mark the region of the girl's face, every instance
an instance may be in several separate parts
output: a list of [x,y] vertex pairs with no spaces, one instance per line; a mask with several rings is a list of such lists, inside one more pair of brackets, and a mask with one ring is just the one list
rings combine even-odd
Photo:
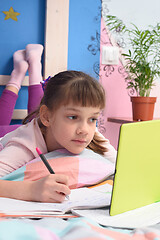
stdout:
[[79,106],[72,104],[70,104],[65,106],[63,105],[57,109],[55,113],[50,112],[48,120],[48,124],[46,133],[45,138],[48,149],[48,151],[52,151],[57,149],[64,148],[71,152],[75,154],[78,154],[84,150],[89,144],[92,140],[95,132],[96,124],[97,119],[100,113],[100,108],[96,107],[85,107]]

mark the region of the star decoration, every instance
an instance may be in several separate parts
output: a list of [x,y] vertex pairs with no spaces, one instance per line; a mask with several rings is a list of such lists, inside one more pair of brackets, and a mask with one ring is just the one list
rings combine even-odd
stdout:
[[8,20],[10,18],[14,20],[14,21],[18,21],[17,16],[21,14],[17,12],[14,12],[13,7],[12,7],[8,10],[10,11],[4,11],[2,12],[6,15],[4,20]]

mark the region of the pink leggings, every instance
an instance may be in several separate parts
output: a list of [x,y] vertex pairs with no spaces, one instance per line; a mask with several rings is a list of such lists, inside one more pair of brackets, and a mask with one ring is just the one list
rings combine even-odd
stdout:
[[[11,121],[13,112],[16,102],[16,101],[18,97],[19,96],[11,91],[5,89],[2,94],[0,98],[0,137],[4,136],[7,133],[15,129],[21,125],[9,125]],[[40,102],[43,95],[43,90],[40,83],[36,85],[32,85],[28,87],[28,113],[29,113],[35,110],[38,106]]]

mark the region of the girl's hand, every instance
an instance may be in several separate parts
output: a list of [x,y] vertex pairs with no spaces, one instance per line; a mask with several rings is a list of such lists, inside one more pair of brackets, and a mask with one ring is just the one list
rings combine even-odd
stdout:
[[68,177],[64,175],[58,174],[51,174],[49,175],[36,181],[32,182],[31,193],[31,197],[32,201],[49,202],[55,202],[53,203],[59,202],[63,202],[65,198],[65,195],[69,195],[70,194],[70,190],[68,186]]

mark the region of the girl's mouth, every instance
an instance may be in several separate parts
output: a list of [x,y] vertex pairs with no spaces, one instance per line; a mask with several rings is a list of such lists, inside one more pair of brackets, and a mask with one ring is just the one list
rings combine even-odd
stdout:
[[82,140],[76,139],[72,141],[78,144],[85,144],[86,142],[86,140]]

